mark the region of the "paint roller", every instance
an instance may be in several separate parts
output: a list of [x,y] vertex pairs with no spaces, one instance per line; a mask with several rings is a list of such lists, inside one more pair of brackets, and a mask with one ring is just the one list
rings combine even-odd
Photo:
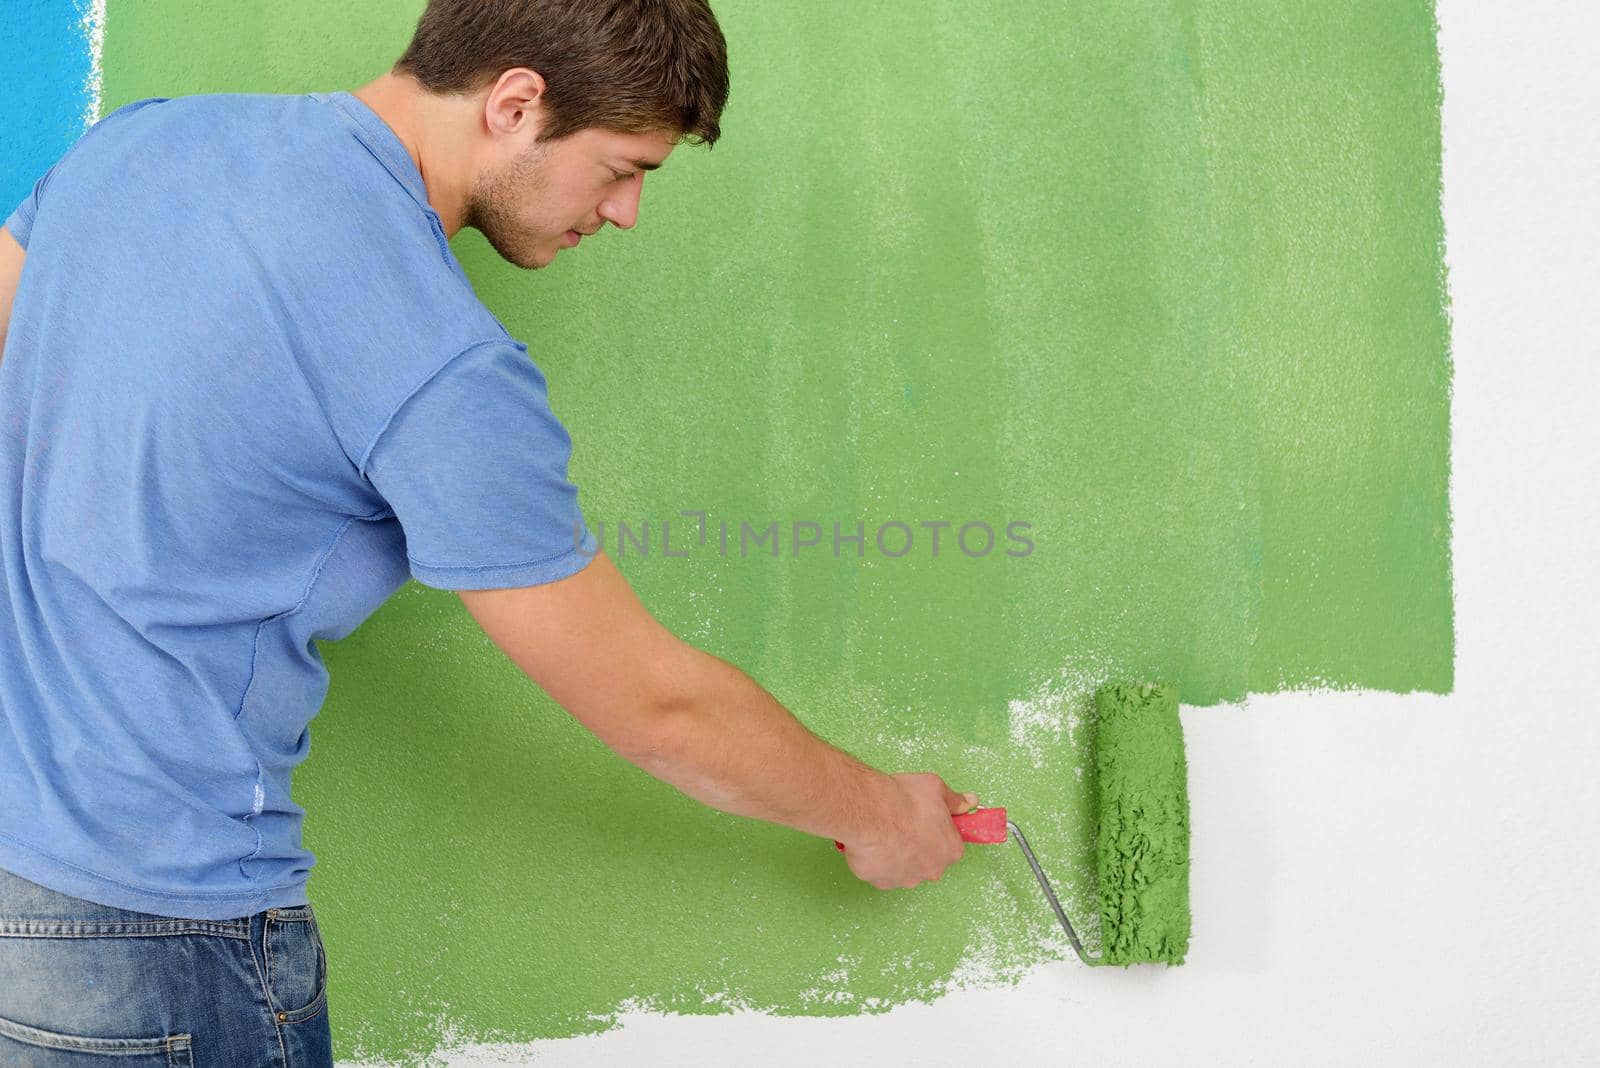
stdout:
[[1003,807],[979,808],[951,817],[964,842],[996,845],[1014,837],[1076,954],[1086,965],[1182,964],[1188,949],[1191,923],[1189,903],[1189,829],[1186,762],[1175,687],[1156,683],[1102,685],[1094,694],[1092,824],[1096,829],[1095,851],[1101,943],[1100,956],[1088,954],[1024,835]]

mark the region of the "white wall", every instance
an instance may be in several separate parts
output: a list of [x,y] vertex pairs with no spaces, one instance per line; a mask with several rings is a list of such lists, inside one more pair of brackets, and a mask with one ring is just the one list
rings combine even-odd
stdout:
[[1184,710],[1190,753],[1195,931],[1190,961],[1180,969],[1092,970],[1070,962],[1042,967],[1020,986],[961,991],[935,1004],[851,1019],[633,1016],[607,1035],[456,1054],[450,1064],[962,1064],[1600,1064],[1600,679],[1600,589],[1593,557],[1600,467],[1600,331],[1582,305],[1600,296],[1596,202],[1600,189],[1600,18],[1588,3],[1440,1],[1445,94],[1445,213],[1455,361],[1452,495],[1458,651],[1454,695],[1296,694],[1253,698],[1244,706]]

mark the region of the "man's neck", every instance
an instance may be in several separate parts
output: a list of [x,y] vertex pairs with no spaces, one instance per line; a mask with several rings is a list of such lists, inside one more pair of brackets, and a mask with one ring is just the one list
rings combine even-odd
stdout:
[[463,134],[470,129],[470,116],[475,106],[473,98],[443,97],[426,92],[413,78],[389,72],[351,92],[377,114],[395,133],[422,177],[430,205],[438,215],[447,238],[453,237],[463,224],[469,190],[470,163]]

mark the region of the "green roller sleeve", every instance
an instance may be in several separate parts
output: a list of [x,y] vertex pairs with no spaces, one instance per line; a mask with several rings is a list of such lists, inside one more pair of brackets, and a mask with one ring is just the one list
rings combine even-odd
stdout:
[[1095,693],[1098,830],[1096,848],[1101,910],[1102,960],[1109,964],[1153,963],[1182,964],[1188,949],[1191,929],[1189,893],[1189,816],[1186,761],[1176,690],[1168,685],[1148,684],[1106,684]]

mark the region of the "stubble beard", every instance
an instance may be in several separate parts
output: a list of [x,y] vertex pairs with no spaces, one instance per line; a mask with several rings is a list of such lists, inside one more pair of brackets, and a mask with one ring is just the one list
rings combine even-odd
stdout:
[[498,171],[480,174],[475,181],[469,199],[464,225],[478,229],[501,257],[516,266],[530,270],[539,269],[553,260],[541,258],[540,238],[528,232],[520,221],[516,211],[517,204],[539,201],[549,184],[544,165],[549,149],[548,145],[534,144]]

